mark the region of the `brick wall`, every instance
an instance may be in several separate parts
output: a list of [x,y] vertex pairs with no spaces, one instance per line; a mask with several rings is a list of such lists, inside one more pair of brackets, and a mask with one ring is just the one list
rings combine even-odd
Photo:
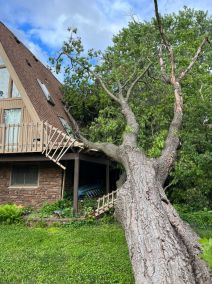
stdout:
[[[8,164],[2,165],[0,163],[0,204],[7,203],[14,203],[20,205],[27,206],[38,207],[46,201],[49,202],[54,202],[60,199],[61,195],[62,181],[62,169],[58,166],[48,163],[40,163],[39,168],[39,185],[36,187],[10,187],[10,180],[12,165]],[[29,162],[29,167],[31,165]]]

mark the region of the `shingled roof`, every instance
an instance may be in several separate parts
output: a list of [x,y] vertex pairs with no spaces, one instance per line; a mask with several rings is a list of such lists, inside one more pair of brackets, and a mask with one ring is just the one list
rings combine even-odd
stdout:
[[[47,121],[54,126],[64,131],[64,129],[58,117],[58,116],[62,117],[69,122],[69,119],[65,113],[62,101],[62,94],[60,90],[61,84],[54,76],[49,69],[44,66],[29,50],[4,24],[0,22],[0,41],[8,58],[10,61],[31,102],[39,117],[43,121]],[[46,100],[43,92],[38,82],[38,79],[45,84],[54,100],[55,104],[53,105]]]

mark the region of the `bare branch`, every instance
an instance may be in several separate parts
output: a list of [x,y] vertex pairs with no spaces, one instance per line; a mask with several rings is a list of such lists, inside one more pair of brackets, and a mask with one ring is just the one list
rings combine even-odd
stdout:
[[97,75],[94,71],[90,70],[88,71],[99,81],[101,85],[104,90],[111,98],[112,99],[118,103],[120,104],[120,100],[114,95],[113,94],[113,93],[109,91],[109,90],[106,86],[101,77]]
[[175,66],[174,53],[172,47],[165,34],[164,31],[161,21],[160,16],[158,11],[158,7],[157,0],[154,0],[155,10],[155,12],[157,23],[161,38],[167,50],[168,50],[169,56],[171,67],[171,77],[174,82],[175,80]]
[[[85,69],[95,77],[99,82],[103,89],[111,98],[112,99],[118,103],[120,104],[120,100],[111,92],[110,91],[106,86],[102,79],[97,73],[85,66]],[[63,52],[61,53],[65,55],[70,59],[68,60],[73,61],[73,57],[72,59],[71,56],[67,53],[65,52]],[[80,65],[83,65],[80,62],[75,59],[75,62]]]
[[136,65],[135,63],[134,69],[132,73],[129,77],[125,82],[122,87],[124,89],[127,85],[135,76],[138,70],[138,67],[140,63],[142,60],[141,58],[140,58],[137,63]]
[[160,69],[161,69],[162,79],[165,83],[169,84],[170,82],[170,80],[166,73],[166,69],[163,58],[162,45],[160,45],[159,50],[159,54],[158,52],[159,57]]
[[163,42],[166,48],[169,50],[170,46],[170,44],[165,35],[161,21],[158,9],[158,5],[157,0],[154,0],[155,10],[155,14],[156,18],[159,31]]
[[97,150],[103,152],[108,156],[117,161],[119,161],[119,158],[117,154],[118,146],[115,145],[111,143],[99,143],[91,142],[80,133],[79,125],[78,124],[71,114],[70,115],[69,109],[66,108],[68,107],[64,107],[64,109],[66,113],[70,120],[72,128],[77,138],[85,144],[85,146],[91,150]]
[[127,100],[128,100],[130,96],[133,89],[137,83],[145,74],[149,69],[152,64],[153,63],[149,63],[147,67],[145,68],[141,74],[139,74],[131,84],[127,92],[126,99]]
[[195,63],[197,60],[199,56],[202,52],[202,50],[204,46],[208,41],[209,44],[209,41],[207,37],[205,37],[198,48],[195,54],[187,68],[183,71],[181,72],[178,78],[178,81],[181,81],[192,68]]

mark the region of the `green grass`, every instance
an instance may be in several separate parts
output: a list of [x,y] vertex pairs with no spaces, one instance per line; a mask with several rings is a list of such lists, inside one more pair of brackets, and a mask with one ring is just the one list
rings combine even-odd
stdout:
[[0,283],[21,284],[40,284],[56,283],[67,284],[78,284],[97,283],[106,284],[119,283],[128,284],[133,283],[133,279],[127,247],[122,229],[117,224],[109,224],[111,225],[88,226],[60,228],[31,228],[20,225],[0,225],[0,241],[1,245],[0,262]]

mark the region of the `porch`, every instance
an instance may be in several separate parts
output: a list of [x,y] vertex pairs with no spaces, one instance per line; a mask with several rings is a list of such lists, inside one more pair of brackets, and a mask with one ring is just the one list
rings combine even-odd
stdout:
[[[18,153],[20,154],[13,153],[0,155],[0,166],[2,165],[5,170],[14,165],[18,167],[22,165],[30,167],[36,164],[39,169],[39,172],[37,185],[32,187],[22,186],[11,186],[10,173],[5,174],[2,171],[5,181],[5,185],[2,184],[2,189],[9,191],[13,195],[13,199],[9,202],[13,202],[18,199],[21,205],[21,200],[26,197],[28,202],[35,205],[35,207],[41,205],[44,200],[52,202],[55,197],[55,201],[63,197],[65,192],[71,195],[73,199],[73,208],[76,215],[79,211],[80,193],[82,187],[89,185],[95,185],[100,186],[103,192],[95,197],[98,197],[108,193],[115,189],[115,183],[117,179],[117,175],[114,171],[111,171],[110,162],[103,154],[96,152],[86,152],[85,150],[79,153],[67,153],[62,157],[61,162],[66,170],[62,170],[48,160],[50,159],[39,153]],[[4,167],[7,163],[8,167]],[[24,206],[28,205],[23,203]],[[16,193],[19,196],[15,196]]]

